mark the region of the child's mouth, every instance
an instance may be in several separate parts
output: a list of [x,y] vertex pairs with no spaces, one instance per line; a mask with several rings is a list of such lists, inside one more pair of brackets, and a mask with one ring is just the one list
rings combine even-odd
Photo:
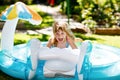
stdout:
[[62,41],[63,41],[63,38],[60,38],[57,40]]

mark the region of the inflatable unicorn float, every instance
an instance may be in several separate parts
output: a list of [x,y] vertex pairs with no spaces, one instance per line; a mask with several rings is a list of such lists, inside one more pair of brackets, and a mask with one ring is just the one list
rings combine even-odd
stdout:
[[40,24],[42,19],[39,15],[28,7],[23,3],[22,2],[18,2],[13,5],[12,5],[4,11],[0,17],[0,19],[6,21],[3,28],[1,37],[1,41],[0,60],[0,70],[9,75],[15,78],[23,79],[27,79],[27,80],[31,79],[36,80],[120,80],[120,49],[115,47],[99,44],[91,43],[90,41],[86,40],[82,42],[78,43],[75,43],[78,45],[78,49],[64,48],[65,49],[53,48],[49,49],[51,48],[46,47],[47,42],[41,42],[37,39],[33,39],[29,40],[26,44],[20,44],[15,46],[13,45],[14,41],[14,34],[16,26],[17,23],[19,19],[23,19],[28,21],[33,24]]

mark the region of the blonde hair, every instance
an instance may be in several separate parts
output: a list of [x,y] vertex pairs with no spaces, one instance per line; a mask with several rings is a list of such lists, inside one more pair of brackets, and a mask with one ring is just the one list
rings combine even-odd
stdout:
[[57,40],[55,38],[55,34],[59,29],[65,32],[68,36],[74,40],[75,38],[70,28],[69,29],[69,25],[65,22],[60,22],[56,21],[55,23],[54,21],[53,28],[53,37],[54,35],[53,44],[56,45],[57,44]]

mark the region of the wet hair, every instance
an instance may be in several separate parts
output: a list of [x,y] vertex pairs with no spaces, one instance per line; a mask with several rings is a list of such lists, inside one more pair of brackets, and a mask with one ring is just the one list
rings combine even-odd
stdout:
[[53,44],[57,44],[57,40],[55,39],[55,35],[58,30],[62,30],[63,31],[70,37],[74,40],[75,38],[70,28],[69,29],[69,25],[65,22],[60,22],[56,21],[55,23],[54,21],[53,28],[53,35],[54,37]]

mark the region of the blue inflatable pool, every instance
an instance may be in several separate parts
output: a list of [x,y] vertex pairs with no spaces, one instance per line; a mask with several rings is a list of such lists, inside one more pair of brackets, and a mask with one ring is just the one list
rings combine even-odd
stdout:
[[[115,47],[105,45],[97,44],[92,44],[92,52],[87,56],[89,59],[89,60],[87,64],[85,62],[87,61],[84,61],[81,72],[83,75],[84,80],[120,80],[120,49]],[[22,44],[14,46],[13,50],[12,51],[2,50],[0,52],[0,70],[9,75],[16,78],[23,79],[27,79],[30,69],[31,69],[28,62],[29,61],[30,51],[30,46],[29,42],[26,44]],[[43,68],[45,61],[46,60],[39,60],[39,61],[36,73],[35,74],[35,78],[34,76],[33,80],[79,80],[77,70],[74,77],[63,77],[63,76],[52,78],[48,78],[44,77],[43,72]],[[42,42],[42,46],[46,46],[46,43],[48,42]],[[79,46],[78,47],[82,44],[80,43],[75,43]]]

